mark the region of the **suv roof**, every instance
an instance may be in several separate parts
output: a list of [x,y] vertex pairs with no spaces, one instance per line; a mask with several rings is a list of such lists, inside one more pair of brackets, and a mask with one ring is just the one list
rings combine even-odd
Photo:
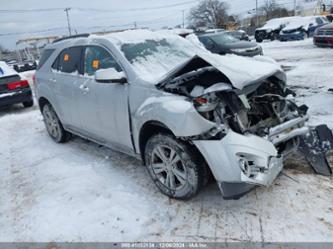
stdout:
[[61,41],[69,39],[80,38],[85,37],[85,38],[90,36],[90,34],[86,33],[82,34],[80,34],[69,36],[63,37],[55,40],[51,43],[56,43]]

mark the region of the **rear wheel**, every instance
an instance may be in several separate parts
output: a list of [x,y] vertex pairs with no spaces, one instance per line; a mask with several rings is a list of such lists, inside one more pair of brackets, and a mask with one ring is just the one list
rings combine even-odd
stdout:
[[28,108],[33,106],[33,100],[29,101],[26,101],[22,103],[25,108]]
[[57,115],[51,105],[47,103],[47,104],[44,105],[42,109],[42,113],[44,120],[45,125],[48,132],[51,137],[55,142],[59,143],[63,143],[69,140],[71,134],[64,130],[64,129]]
[[158,134],[149,139],[146,146],[145,153],[145,161],[150,175],[155,184],[163,194],[176,199],[188,199],[196,195],[201,188],[202,188],[207,181],[207,171],[205,163],[192,152],[190,147],[181,141],[178,141],[170,135],[162,134]]

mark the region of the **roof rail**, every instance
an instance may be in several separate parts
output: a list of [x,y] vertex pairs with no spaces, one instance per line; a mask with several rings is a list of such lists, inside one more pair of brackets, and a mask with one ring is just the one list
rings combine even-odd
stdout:
[[80,34],[69,36],[63,37],[55,40],[51,43],[56,43],[64,40],[77,38],[84,37],[89,37],[90,34],[88,33],[83,33],[85,34]]

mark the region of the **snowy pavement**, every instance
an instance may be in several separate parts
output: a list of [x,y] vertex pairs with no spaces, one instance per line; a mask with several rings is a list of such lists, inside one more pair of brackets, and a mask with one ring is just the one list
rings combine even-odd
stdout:
[[[333,179],[312,174],[301,165],[289,165],[270,188],[258,188],[236,202],[223,200],[217,186],[212,183],[193,199],[185,202],[170,199],[161,194],[153,184],[140,161],[97,145],[77,137],[66,144],[56,144],[50,139],[45,130],[40,113],[36,106],[27,110],[16,106],[0,112],[0,241],[103,241],[200,241],[204,242],[215,241],[315,241],[320,242],[333,241]],[[289,83],[300,95],[298,101],[311,106],[312,124],[327,123],[333,129],[333,94],[327,90],[333,87],[333,50],[316,48],[308,41],[283,43],[277,42],[263,43],[265,54],[274,58],[288,70]]]

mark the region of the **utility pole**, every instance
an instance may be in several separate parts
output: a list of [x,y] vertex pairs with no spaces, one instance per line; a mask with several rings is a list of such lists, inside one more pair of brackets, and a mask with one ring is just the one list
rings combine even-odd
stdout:
[[297,2],[296,1],[298,0],[294,0],[294,16],[296,16],[296,6]]
[[185,10],[182,10],[182,26],[184,30],[185,27]]
[[134,22],[134,29],[137,29],[137,22]]
[[258,5],[258,0],[256,0],[256,26],[259,27],[259,20]]
[[65,8],[64,12],[65,11],[66,12],[67,20],[68,27],[69,35],[71,35],[71,30],[69,17],[69,13],[68,13],[71,8]]

